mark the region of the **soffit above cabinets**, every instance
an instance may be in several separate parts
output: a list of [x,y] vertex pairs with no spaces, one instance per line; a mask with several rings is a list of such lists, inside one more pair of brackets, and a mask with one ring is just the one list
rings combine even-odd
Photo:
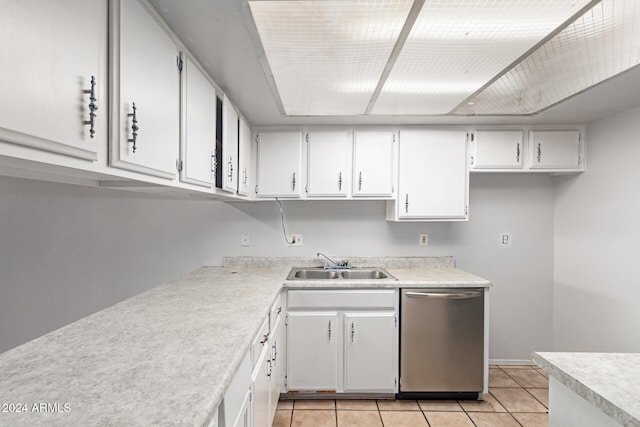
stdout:
[[535,114],[585,89],[640,64],[640,4],[631,0],[331,0],[248,0],[250,22],[245,22],[257,38],[255,42],[271,92],[283,116],[312,116],[519,115]]

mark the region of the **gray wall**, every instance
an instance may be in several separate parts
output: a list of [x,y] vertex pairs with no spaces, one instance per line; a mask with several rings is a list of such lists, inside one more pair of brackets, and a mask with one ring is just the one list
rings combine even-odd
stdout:
[[637,164],[640,157],[640,107],[616,116],[591,123],[588,127],[588,145],[587,172],[578,176],[558,178],[555,199],[554,226],[555,230],[554,301],[553,342],[556,351],[640,352],[640,311],[637,306],[640,299],[640,205],[638,198],[640,183],[640,169]]
[[[553,179],[545,175],[471,175],[471,221],[464,223],[389,223],[384,220],[385,203],[380,201],[306,202],[284,202],[288,232],[302,233],[304,247],[290,248],[283,241],[278,205],[274,202],[224,204],[210,201],[169,200],[127,192],[6,178],[0,178],[0,328],[0,352],[205,264],[220,265],[224,255],[284,256],[291,255],[313,256],[318,250],[333,255],[455,255],[459,267],[492,280],[490,358],[495,359],[528,359],[532,350],[551,350],[553,242]],[[513,244],[507,248],[498,243],[503,231],[511,234]],[[429,233],[430,246],[418,246],[419,233]],[[245,249],[239,245],[243,233],[250,234],[251,246]]]
[[175,201],[120,191],[0,177],[0,352],[20,344],[201,266],[211,244],[216,244],[213,230],[215,207],[211,202],[181,200]]

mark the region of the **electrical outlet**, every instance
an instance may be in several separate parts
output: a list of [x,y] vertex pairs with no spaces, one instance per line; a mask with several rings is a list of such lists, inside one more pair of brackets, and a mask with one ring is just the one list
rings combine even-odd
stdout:
[[428,244],[428,234],[420,234],[419,237],[419,245],[422,246],[427,246]]
[[301,247],[303,243],[302,236],[301,234],[291,234],[289,239],[290,245],[289,243],[290,246]]
[[249,234],[243,234],[241,240],[241,246],[244,247],[249,247],[250,245],[250,238]]
[[500,240],[501,244],[506,246],[511,244],[511,238],[510,234],[506,233],[503,233],[500,238]]

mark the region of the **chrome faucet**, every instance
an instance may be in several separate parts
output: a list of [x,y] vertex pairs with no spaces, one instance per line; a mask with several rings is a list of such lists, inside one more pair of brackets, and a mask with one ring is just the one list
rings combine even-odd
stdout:
[[[324,269],[331,269],[350,270],[351,268],[351,264],[349,260],[344,260],[337,262],[330,258],[326,255],[322,253],[318,252],[317,255],[319,257],[324,257],[327,261],[324,265]],[[329,265],[329,263],[333,264],[333,266]]]

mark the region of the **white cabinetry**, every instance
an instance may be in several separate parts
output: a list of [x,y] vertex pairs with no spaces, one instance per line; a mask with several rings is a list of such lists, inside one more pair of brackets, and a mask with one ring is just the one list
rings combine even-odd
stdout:
[[352,135],[352,131],[311,131],[307,133],[308,153],[308,170],[307,193],[309,197],[325,197],[329,196],[346,197],[349,185],[348,181],[351,176],[350,158]]
[[523,130],[476,130],[473,135],[473,152],[471,158],[471,164],[474,169],[521,169],[523,164],[524,147],[523,134]]
[[339,338],[338,315],[337,311],[293,311],[288,311],[287,332],[287,386],[289,390],[311,390],[338,391],[338,342]]
[[238,184],[237,191],[239,195],[249,196],[251,185],[251,176],[253,168],[251,166],[251,132],[249,126],[243,118],[239,118],[239,134],[238,138],[239,142],[238,167]]
[[223,119],[222,138],[222,189],[234,193],[237,191],[238,173],[238,121],[239,117],[234,107],[225,95],[223,102],[222,121]]
[[344,388],[346,392],[354,392],[375,390],[393,393],[395,389],[395,350],[392,344],[396,329],[396,322],[395,311],[385,311],[348,312],[344,314],[345,345],[344,349],[345,365],[345,379]]
[[[0,23],[0,140],[88,160],[97,160],[98,149],[106,143],[107,129],[106,63],[107,59],[107,2],[103,0],[69,0],[58,2],[31,0],[3,1]],[[92,86],[95,100],[90,99]],[[94,113],[93,127],[89,122]],[[92,111],[92,105],[98,109]]]
[[110,2],[111,12],[111,110],[111,165],[164,178],[175,178],[180,136],[180,99],[179,50],[153,9],[143,0],[115,0]]
[[396,200],[387,203],[387,220],[454,221],[468,219],[468,165],[466,152],[467,142],[467,131],[463,129],[444,130],[426,129],[409,129],[400,131],[399,144],[399,188]]
[[258,144],[257,161],[257,197],[282,197],[297,198],[301,196],[302,160],[302,131],[265,131],[259,133],[257,137]]
[[529,145],[530,149],[529,166],[532,169],[571,170],[579,170],[582,168],[581,147],[580,132],[577,130],[531,130],[529,133]]
[[394,146],[396,135],[394,131],[372,131],[356,130],[354,136],[353,165],[353,189],[352,193],[354,197],[392,197],[394,188],[393,169],[394,157]]
[[250,390],[251,386],[251,354],[247,352],[233,378],[224,396],[223,401],[219,408],[219,419],[221,427],[251,427],[251,408],[250,404],[251,398]]
[[396,391],[398,338],[397,329],[397,292],[391,289],[377,290],[290,290],[287,319],[287,388],[291,391],[309,391],[394,393]]
[[182,165],[180,177],[181,181],[212,188],[214,181],[213,158],[215,151],[216,99],[215,89],[204,74],[190,58],[185,57],[182,74],[183,79],[182,84],[182,118],[183,122],[181,144],[181,155]]

